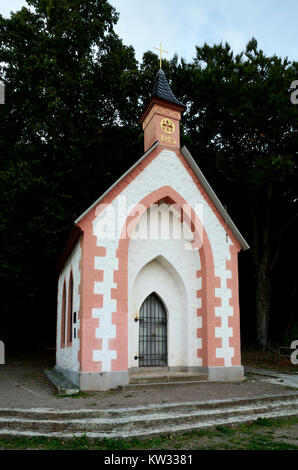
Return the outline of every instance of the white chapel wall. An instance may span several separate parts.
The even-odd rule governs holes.
[[[79,289],[81,273],[80,268],[81,252],[80,241],[78,241],[70,256],[68,258],[60,274],[58,282],[57,322],[57,344],[56,365],[62,369],[64,369],[78,372],[79,370],[78,354],[79,348],[79,344],[78,331],[80,327],[80,320],[78,320],[78,313],[80,306],[80,300]],[[69,289],[69,282],[71,271],[73,276],[73,312],[76,312],[77,316],[77,321],[75,325],[73,323],[73,329],[76,328],[76,338],[73,337],[71,346],[67,346],[67,337],[65,341],[65,347],[61,349],[61,326],[62,306],[63,286],[65,280],[66,290],[66,321],[67,319],[69,296],[68,297]],[[67,327],[65,330],[65,334],[67,334]]]
[[[215,333],[217,337],[222,339],[222,347],[216,349],[216,358],[223,358],[225,366],[231,366],[231,361],[235,350],[229,346],[229,339],[233,334],[232,328],[228,327],[228,317],[233,315],[233,308],[228,304],[231,296],[231,290],[227,288],[227,279],[231,277],[231,272],[226,269],[226,261],[230,259],[230,247],[232,240],[226,238],[226,231],[205,199],[204,195],[200,193],[191,176],[173,151],[165,149],[161,151],[159,155],[111,202],[109,208],[113,213],[116,221],[121,220],[120,211],[124,198],[126,207],[133,207],[146,196],[152,192],[164,186],[169,186],[184,198],[202,220],[212,248],[214,263],[215,276],[220,277],[221,287],[216,289],[215,295],[221,299],[221,307],[215,307],[215,315],[221,318],[221,327],[217,328]],[[117,287],[113,278],[113,271],[118,269],[118,260],[116,255],[118,247],[120,234],[117,225],[109,227],[110,234],[104,237],[102,231],[97,228],[104,213],[100,213],[93,221],[93,233],[97,238],[97,246],[106,246],[107,254],[106,258],[94,261],[96,266],[99,261],[104,263],[104,283],[94,282],[94,293],[102,293],[107,302],[103,309],[93,309],[93,317],[104,318],[105,322],[100,322],[95,334],[97,338],[103,339],[102,349],[93,351],[93,357],[104,365],[103,370],[111,371],[111,360],[116,357],[117,352],[109,349],[108,338],[115,338],[116,329],[112,322],[112,313],[116,310],[115,302],[111,296],[111,290]],[[130,265],[134,270],[135,276],[145,263],[150,261],[153,256],[152,252],[148,258],[144,249],[138,259],[131,260]],[[186,264],[182,256],[180,260],[174,259],[173,264],[179,273],[178,263]],[[181,271],[181,278],[185,280],[185,273]],[[134,263],[138,263],[138,270]],[[170,252],[168,256],[174,256]],[[121,226],[125,223],[125,218]],[[156,255],[161,255],[160,251]]]
[[[194,238],[186,223],[181,234],[181,223],[171,206],[162,205],[158,208],[160,215],[159,219],[155,217],[150,217],[150,211],[144,214],[140,220],[135,232],[142,236],[146,235],[146,228],[150,227],[151,238],[145,239],[136,239],[132,237],[129,244],[128,267],[128,298],[129,302],[128,321],[128,358],[129,368],[138,367],[138,362],[135,358],[139,349],[139,322],[135,322],[135,316],[139,311],[143,302],[152,292],[156,292],[164,303],[167,311],[168,355],[168,367],[201,367],[196,352],[199,346],[199,340],[196,334],[201,322],[197,316],[197,310],[200,306],[196,295],[197,289],[197,272],[201,267],[200,257],[197,250],[193,250],[190,243]],[[170,236],[173,233],[185,235],[179,239],[161,239],[161,230],[158,234],[158,227],[165,227],[170,224]],[[163,235],[166,236],[165,229]]]

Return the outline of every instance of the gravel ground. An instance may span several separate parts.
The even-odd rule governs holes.
[[[55,390],[43,374],[43,369],[53,365],[50,360],[35,359],[7,360],[7,365],[0,365],[0,408],[45,408],[68,409],[101,409],[123,407],[134,407],[140,405],[179,402],[216,400],[231,398],[244,398],[266,396],[270,395],[295,393],[295,391],[281,385],[262,382],[262,377],[249,375],[246,381],[241,383],[202,383],[185,387],[136,391],[128,391],[116,390],[105,392],[85,392],[83,397],[57,397]]]
[[[284,443],[291,444],[298,446],[298,423],[297,423],[289,427],[274,430],[274,438],[279,441]]]

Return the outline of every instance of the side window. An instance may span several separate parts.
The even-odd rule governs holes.
[[[73,335],[73,288],[73,277],[71,272],[69,283],[69,294],[68,313],[68,342],[69,344],[72,343]]]
[[[66,322],[66,289],[65,280],[63,286],[62,303],[61,322],[61,348],[65,347],[65,340]]]

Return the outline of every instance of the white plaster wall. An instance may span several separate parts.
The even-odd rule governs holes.
[[[78,335],[78,331],[80,328],[80,320],[78,320],[78,313],[80,305],[80,297],[78,290],[80,283],[80,279],[81,273],[79,268],[79,264],[81,259],[81,251],[80,242],[78,241],[62,270],[59,277],[58,284],[57,327],[57,345],[56,364],[61,368],[77,372],[79,371],[78,352],[80,347]],[[64,279],[66,286],[66,319],[67,321],[69,282],[71,270],[72,270],[73,280],[73,312],[77,312],[77,321],[75,325],[73,323],[73,328],[76,328],[76,338],[73,337],[72,346],[61,348],[61,326],[62,306],[62,302]],[[65,334],[67,333],[67,329],[65,329]]]
[[[113,280],[114,270],[118,270],[118,260],[116,257],[116,247],[109,244],[106,247],[106,257],[95,257],[95,270],[104,270],[104,282],[94,282],[94,294],[103,294],[103,308],[92,308],[92,318],[99,318],[99,325],[96,329],[95,336],[102,339],[102,350],[93,350],[93,362],[102,361],[102,371],[111,371],[111,360],[116,358],[116,351],[110,350],[108,344],[110,339],[114,339],[116,336],[116,325],[112,324],[112,313],[117,310],[116,300],[111,298],[111,289],[117,287]],[[98,240],[96,245],[101,246],[104,244]]]
[[[100,225],[104,212],[97,216],[93,222],[93,232],[97,237],[97,246],[107,246],[107,257],[105,262],[104,281],[99,288],[95,282],[94,289],[100,288],[108,303],[107,308],[97,309],[93,316],[105,316],[105,327],[96,329],[96,337],[103,338],[108,334],[115,336],[115,327],[111,324],[112,313],[115,307],[111,298],[111,288],[115,287],[113,280],[113,270],[117,268],[116,252],[122,227],[125,221],[120,210],[125,204],[128,211],[147,195],[163,186],[169,185],[191,205],[204,224],[213,252],[215,267],[215,275],[221,278],[221,288],[216,290],[216,295],[222,299],[222,307],[216,307],[216,315],[222,318],[222,327],[216,329],[216,336],[223,339],[223,347],[216,350],[216,356],[224,358],[225,366],[230,366],[234,352],[233,348],[228,346],[229,337],[233,335],[232,328],[228,328],[228,317],[233,314],[233,309],[229,305],[229,299],[232,291],[226,287],[226,281],[231,273],[226,270],[226,260],[230,258],[229,247],[232,243],[230,239],[226,240],[226,234],[224,229],[214,213],[198,190],[191,177],[174,152],[169,150],[165,149],[117,196],[111,204],[110,210],[113,214],[111,218],[111,223],[104,234]],[[106,340],[102,350],[94,351],[94,360],[98,361],[102,360],[105,365],[103,370],[107,371],[111,370],[111,358],[115,357],[117,351],[110,351]],[[142,259],[144,264],[152,258],[152,254],[147,261],[147,255],[143,249]],[[177,268],[177,259],[173,264]],[[113,226],[113,218],[117,224]],[[184,273],[180,276],[185,279]]]
[[[188,319],[187,314],[188,307],[187,298],[183,282],[176,279],[166,267],[157,258],[149,263],[139,272],[133,287],[132,295],[129,296],[130,304],[128,326],[128,348],[129,368],[134,367],[138,367],[138,360],[134,360],[134,356],[139,354],[139,346],[138,342],[139,336],[139,327],[140,323],[134,321],[134,316],[139,313],[143,301],[153,292],[157,293],[163,302],[167,313],[167,324],[168,366],[182,366],[187,364],[188,355],[187,342]]]
[[[197,336],[197,329],[200,321],[197,315],[197,310],[200,306],[196,294],[198,287],[196,273],[201,267],[200,257],[197,251],[192,250],[189,241],[193,239],[193,235],[186,224],[184,236],[179,239],[161,239],[163,230],[158,230],[158,226],[166,228],[168,219],[170,222],[170,233],[178,234],[181,227],[180,221],[174,211],[168,206],[162,205],[159,209],[161,218],[150,217],[150,210],[142,216],[135,232],[141,236],[145,235],[146,227],[150,227],[151,238],[136,239],[132,237],[129,244],[128,269],[128,297],[129,301],[128,324],[128,357],[129,367],[138,367],[138,360],[133,359],[138,353],[139,323],[134,321],[134,316],[138,313],[143,302],[152,292],[156,292],[164,302],[168,316],[168,365],[172,367],[193,366],[201,367],[201,362],[196,353],[199,343]]]

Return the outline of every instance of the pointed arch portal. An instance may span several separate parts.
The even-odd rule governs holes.
[[[139,321],[139,367],[156,367],[167,366],[167,316],[165,308],[158,296],[154,292],[146,298],[141,307]]]

